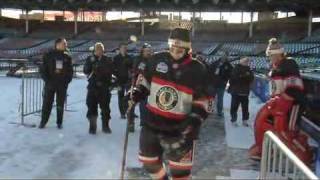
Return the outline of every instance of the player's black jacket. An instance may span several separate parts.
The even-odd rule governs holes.
[[[102,56],[100,60],[99,60],[97,56],[94,55],[90,55],[86,60],[86,62],[84,66],[84,72],[88,77],[89,85],[88,83],[88,88],[110,87],[111,83],[112,75],[114,68],[113,69],[113,64],[111,59],[104,55]]]
[[[207,71],[204,65],[198,61],[194,59],[189,55],[179,61],[175,61],[168,52],[163,52],[154,55],[146,65],[145,71],[138,76],[137,87],[142,86],[149,90],[147,106],[148,111],[146,121],[146,125],[156,130],[172,132],[175,131],[180,130],[182,125],[187,121],[189,117],[196,117],[202,120],[204,120],[212,109],[212,98],[208,96],[207,91],[207,82],[206,84]]]
[[[72,59],[71,58],[68,54],[67,52],[55,50],[51,50],[43,56],[43,63],[40,68],[40,73],[43,80],[47,83],[54,85],[67,85],[71,82],[73,75]]]
[[[113,58],[114,71],[114,75],[117,77],[119,85],[123,85],[128,83],[130,79],[130,74],[129,76],[130,71],[132,68],[133,61],[131,57],[131,56],[128,55],[122,56],[120,53]]]
[[[246,66],[239,64],[235,66],[232,71],[229,82],[230,86],[228,91],[232,94],[235,94],[245,96],[249,95],[250,90],[250,86],[252,82],[254,79],[254,75],[252,71],[249,66]]]
[[[283,93],[285,93],[296,100],[299,104],[304,103],[305,96],[304,95],[304,87],[303,82],[300,75],[299,68],[297,64],[293,59],[289,58],[288,58],[284,60],[278,65],[279,66],[273,68],[269,74],[271,78],[271,92],[272,96],[277,95]]]

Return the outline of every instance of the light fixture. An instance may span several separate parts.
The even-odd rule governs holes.
[[[218,4],[220,0],[212,0],[212,1],[216,6]]]

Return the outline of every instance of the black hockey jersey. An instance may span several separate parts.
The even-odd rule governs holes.
[[[175,61],[168,52],[163,52],[154,55],[151,60],[147,64],[144,73],[140,74],[137,81],[137,86],[141,85],[148,89],[150,93],[149,93],[147,105],[148,112],[146,120],[146,124],[155,129],[163,131],[175,131],[180,129],[182,124],[187,120],[189,116],[195,116],[202,120],[203,120],[207,117],[208,113],[212,111],[212,103],[213,98],[209,97],[207,93],[207,82],[206,84],[207,70],[203,64],[196,60],[192,59],[191,55],[186,56],[182,61]]]

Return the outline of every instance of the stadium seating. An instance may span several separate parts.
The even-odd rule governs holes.
[[[220,43],[212,43],[211,46],[206,48],[202,50],[203,54],[207,55],[211,55],[217,48],[219,44]]]
[[[230,56],[231,55],[250,55],[254,54],[254,50],[256,45],[255,43],[225,43],[217,53],[218,55],[222,55],[224,52],[228,52]]]
[[[294,18],[290,18],[285,20],[281,19],[268,21],[254,22],[254,37],[250,40],[247,38],[248,34],[248,23],[238,24],[235,25],[224,22],[216,22],[197,24],[196,33],[192,40],[194,53],[201,52],[208,57],[208,62],[213,62],[220,58],[226,50],[232,58],[244,56],[249,56],[252,60],[250,66],[254,69],[269,69],[269,63],[264,53],[267,44],[266,40],[272,37],[277,37],[281,40],[290,40],[283,44],[285,49],[288,54],[294,56],[300,66],[311,66],[315,64],[319,64],[320,50],[320,43],[317,39],[318,36],[320,41],[320,30],[315,30],[310,38],[304,38],[306,29],[304,23]],[[167,40],[170,30],[169,28],[161,28],[158,23],[152,25],[146,24],[145,29],[145,36],[140,36],[140,23],[128,23],[124,21],[117,21],[101,23],[94,22],[78,23],[79,33],[77,36],[73,36],[74,26],[73,22],[48,22],[30,21],[31,32],[28,36],[21,38],[17,35],[10,35],[6,38],[0,39],[0,58],[24,58],[39,59],[44,52],[53,47],[54,39],[61,36],[67,37],[70,51],[75,61],[82,61],[90,54],[89,47],[93,46],[95,42],[100,41],[104,44],[108,55],[114,55],[119,44],[127,41],[130,35],[134,35],[138,36],[138,43],[128,45],[130,53],[138,53],[143,44],[147,42],[151,44],[155,52],[161,51],[168,48]],[[5,18],[1,18],[3,23],[0,26],[0,35],[18,30],[23,32],[24,28],[24,21]],[[289,41],[296,40],[292,42]]]
[[[285,51],[290,54],[296,54],[294,53],[305,54],[320,54],[320,42],[319,44],[315,43],[291,43],[289,44],[284,44]]]
[[[26,38],[5,38],[0,41],[0,49],[5,50],[14,50],[19,49],[28,48],[32,46],[36,45],[42,42],[46,41],[46,39],[42,39]]]

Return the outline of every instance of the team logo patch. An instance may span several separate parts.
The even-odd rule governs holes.
[[[165,63],[161,62],[157,65],[156,70],[157,71],[163,73],[167,73],[168,71],[168,65]]]
[[[177,91],[173,88],[168,86],[163,86],[165,87],[160,88],[157,93],[156,96],[156,102],[158,107],[162,110],[167,111],[172,109],[177,105],[178,99],[178,95]]]

